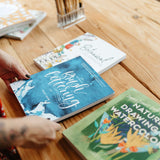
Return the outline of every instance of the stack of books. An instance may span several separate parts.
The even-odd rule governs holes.
[[[12,83],[11,86],[26,115],[36,115],[58,122],[65,119],[70,117],[91,107],[111,97],[115,93],[112,89],[100,76],[82,57],[79,56],[60,64],[32,75],[29,80],[22,80]]]
[[[74,39],[34,59],[35,64],[43,70],[31,76],[31,78],[27,80],[22,80],[11,83],[11,87],[25,114],[28,115],[35,115],[57,122],[64,120],[96,105],[102,102],[104,102],[114,94],[114,90],[110,86],[100,75],[101,74],[126,58],[126,54],[100,38],[90,33],[85,33],[85,34]],[[130,88],[119,96],[113,99],[78,122],[62,132],[65,139],[76,151],[83,159],[94,160],[92,159],[119,160],[159,160],[160,154],[160,105],[134,88]],[[34,28],[39,21],[45,14],[35,11],[26,11],[25,9],[19,10],[19,6],[15,0],[0,0],[0,36],[14,37],[20,37],[23,39],[30,29],[22,35],[20,32],[12,32],[21,26],[32,23],[31,28]],[[37,17],[38,21],[34,21],[33,17]],[[23,13],[20,18],[19,13]]]
[[[21,5],[17,0],[0,0],[0,37],[4,36],[16,39],[23,40],[34,28],[35,27],[46,17],[46,13],[42,11],[34,10],[28,10]]]
[[[97,36],[90,33],[86,33],[78,37],[54,49],[54,50],[44,54],[34,59],[35,64],[43,70],[31,76],[30,80],[22,80],[12,83],[11,82],[11,87],[23,110],[26,115],[36,115],[58,122],[70,117],[98,104],[108,99],[114,94],[114,90],[104,81],[100,74],[104,72],[126,58],[126,54],[121,51]]]
[[[104,72],[112,67],[126,58],[126,54],[97,36],[88,32],[84,34],[60,46],[44,54],[39,56],[34,59],[35,64],[41,69],[43,70],[48,68],[59,64],[69,60],[78,56],[80,56],[87,61],[87,62],[94,70],[100,74]]]

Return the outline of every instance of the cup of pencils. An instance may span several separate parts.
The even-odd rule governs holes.
[[[57,17],[58,23],[58,27],[62,29],[65,29],[69,27],[86,19],[86,17],[84,11],[84,6],[82,0],[55,0],[57,11]]]

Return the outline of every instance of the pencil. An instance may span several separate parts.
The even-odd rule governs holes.
[[[83,7],[83,5],[82,0],[56,0],[56,2],[57,12],[61,15],[63,15],[71,12],[78,9]]]
[[[60,9],[59,0],[56,0],[56,6],[58,14],[60,14]]]
[[[82,0],[79,0],[79,8],[82,8]]]
[[[65,9],[64,4],[62,0],[56,0],[57,10],[60,15],[64,15],[65,13]]]

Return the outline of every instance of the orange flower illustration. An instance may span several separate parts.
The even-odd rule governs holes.
[[[144,136],[145,135],[138,135],[138,130],[136,131],[132,134],[132,130],[131,127],[127,134],[127,142],[122,141],[122,142],[118,144],[118,148],[119,147],[121,148],[120,152],[124,153],[128,152],[127,148],[128,149],[132,152],[138,152],[138,147],[142,147],[146,145],[148,145],[148,143],[143,140]]]
[[[106,124],[111,122],[111,120],[108,120],[106,117],[103,122],[103,124]]]

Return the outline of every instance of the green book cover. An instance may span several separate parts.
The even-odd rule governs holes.
[[[135,89],[131,88],[103,106],[81,120],[63,132],[64,137],[66,138],[84,159],[93,160],[93,159],[102,160],[160,160],[160,110],[160,105],[149,98]]]

